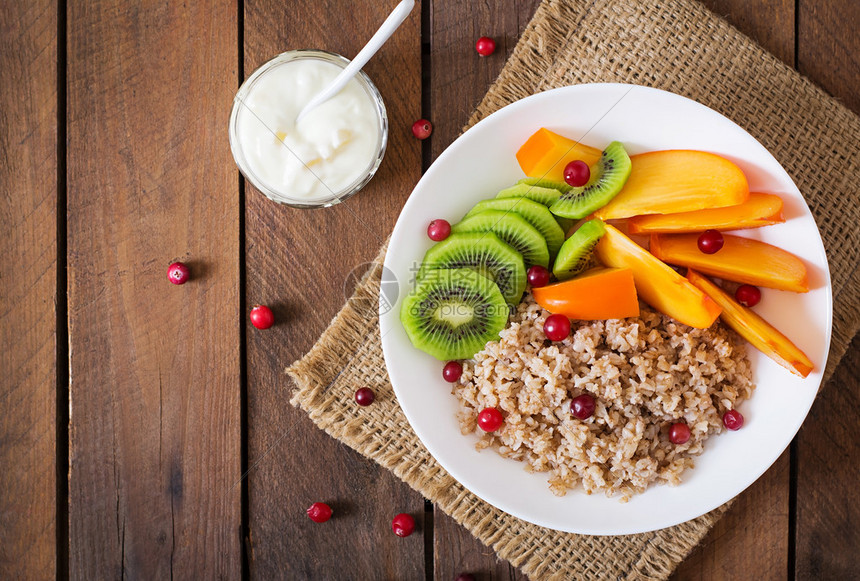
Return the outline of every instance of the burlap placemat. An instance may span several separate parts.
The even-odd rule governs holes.
[[[552,88],[586,82],[620,82],[647,85],[682,94],[719,111],[749,131],[781,162],[803,192],[821,230],[830,263],[834,302],[833,336],[825,379],[832,373],[857,331],[860,320],[857,267],[860,244],[860,193],[858,163],[860,119],[694,0],[671,0],[647,3],[636,0],[544,0],[505,67],[469,122],[469,126],[496,110],[523,97]],[[562,533],[532,525],[495,509],[471,494],[441,468],[413,433],[394,396],[385,371],[376,309],[384,247],[362,283],[311,351],[287,370],[298,387],[290,402],[301,407],[323,430],[391,471],[533,579],[666,579],[726,510],[727,505],[691,521],[656,532],[614,537],[594,537]],[[351,400],[356,386],[373,386],[377,401],[357,414]]]

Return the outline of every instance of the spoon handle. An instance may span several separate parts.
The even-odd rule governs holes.
[[[296,118],[297,123],[311,110],[337,94],[347,83],[369,60],[381,47],[408,16],[414,6],[414,0],[402,0],[389,15],[373,36],[355,57],[334,80],[331,84],[309,101]]]

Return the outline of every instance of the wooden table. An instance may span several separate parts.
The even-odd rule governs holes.
[[[397,478],[324,434],[287,402],[291,386],[283,368],[308,350],[344,301],[346,274],[372,258],[424,168],[452,141],[500,69],[537,6],[537,0],[424,1],[366,69],[384,95],[391,120],[390,143],[381,171],[365,191],[341,206],[314,212],[275,206],[241,180],[229,152],[226,127],[233,94],[242,80],[263,61],[288,48],[317,47],[352,56],[396,2],[215,0],[203,2],[7,0],[0,4],[0,155],[2,366],[0,437],[0,578],[285,579],[452,579],[461,571],[478,572],[480,580],[524,578]],[[821,396],[791,447],[742,497],[675,575],[677,579],[848,579],[860,571],[860,493],[856,484],[860,457],[860,359],[857,340]],[[707,0],[713,9],[860,113],[860,4],[853,0]],[[249,326],[246,312],[257,302],[273,306],[279,324],[266,332]],[[389,521],[397,511],[419,515],[419,533],[403,540],[390,533]],[[194,280],[180,288],[168,284],[165,267],[176,259],[190,263]],[[325,525],[312,524],[303,511],[317,499],[332,504],[338,516]],[[436,125],[432,139],[421,143],[411,136],[410,124],[424,115]],[[496,37],[497,53],[479,59],[472,45],[481,34]]]

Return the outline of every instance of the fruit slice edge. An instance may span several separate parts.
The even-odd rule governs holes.
[[[628,268],[616,268],[602,267],[593,269],[566,281],[532,289],[532,295],[541,307],[553,314],[562,314],[571,319],[593,320],[619,319],[639,316],[640,310],[632,270]]]
[[[747,201],[737,205],[669,214],[654,214],[635,216],[628,219],[628,230],[631,234],[678,233],[701,232],[708,229],[731,230],[754,228],[785,222],[782,198],[773,194],[751,192]]]
[[[632,270],[637,293],[641,299],[660,312],[684,324],[698,328],[709,328],[719,315],[721,309],[713,300],[666,264],[662,262],[611,225],[606,223],[606,232],[595,247],[598,258],[604,265],[619,268],[628,268]]]
[[[689,270],[687,276],[689,281],[708,295],[722,307],[721,319],[730,327],[766,355],[795,374],[805,378],[815,368],[811,360],[784,335],[752,310],[739,304],[709,279],[693,270]]]
[[[731,161],[712,153],[690,150],[668,150],[652,152],[631,156],[632,169],[623,189],[607,204],[595,212],[596,216],[605,220],[624,218],[646,214],[666,214],[736,205],[747,201],[749,194],[748,182],[741,169]]]
[[[601,155],[601,150],[583,144],[558,134],[546,128],[539,128],[517,151],[516,157],[519,164],[526,176],[545,179],[564,183],[563,169],[570,161],[581,160],[590,166],[597,162]]]
[[[702,273],[737,282],[782,290],[804,293],[809,291],[808,272],[803,261],[790,252],[764,242],[733,235],[723,234],[724,243],[721,249],[713,254],[706,254],[700,251],[697,244],[698,234],[651,234],[650,246],[652,254],[665,262],[694,269]]]

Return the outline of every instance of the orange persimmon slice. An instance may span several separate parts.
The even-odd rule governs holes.
[[[685,150],[667,150],[647,153],[631,156],[632,169],[629,177],[620,193],[602,208],[595,212],[595,216],[604,220],[624,218],[647,214],[668,214],[737,205],[746,201],[749,196],[748,182],[741,169],[729,160],[708,152]]]
[[[616,268],[628,268],[632,270],[635,286],[639,297],[658,311],[682,323],[693,327],[704,328],[710,327],[719,315],[721,309],[713,300],[670,267],[662,262],[611,225],[607,224],[605,233],[595,247],[596,255],[604,265]]]
[[[541,178],[564,183],[563,169],[570,161],[581,160],[590,166],[594,165],[600,158],[602,151],[564,137],[545,128],[541,128],[530,137],[520,148],[516,154],[517,159],[522,170],[528,177]]]
[[[670,214],[654,214],[631,217],[627,222],[630,234],[675,233],[701,232],[708,229],[729,230],[755,228],[784,222],[782,199],[777,195],[755,192],[751,192],[747,201],[737,205],[718,208],[713,208]]]
[[[639,306],[632,271],[628,268],[595,268],[572,279],[542,287],[532,288],[532,294],[539,305],[551,313],[564,315],[571,319],[590,320],[618,319],[639,316]]]
[[[651,254],[668,263],[695,269],[703,273],[732,281],[783,290],[804,293],[809,291],[808,276],[805,264],[796,256],[780,248],[760,241],[727,234],[723,234],[724,243],[722,248],[714,254],[706,254],[700,251],[697,244],[698,234],[652,234],[650,244]]]
[[[739,304],[728,294],[708,279],[692,270],[688,270],[687,278],[691,283],[711,297],[722,309],[721,317],[724,322],[750,343],[769,357],[795,374],[805,378],[815,368],[809,358],[786,337],[752,310]]]

